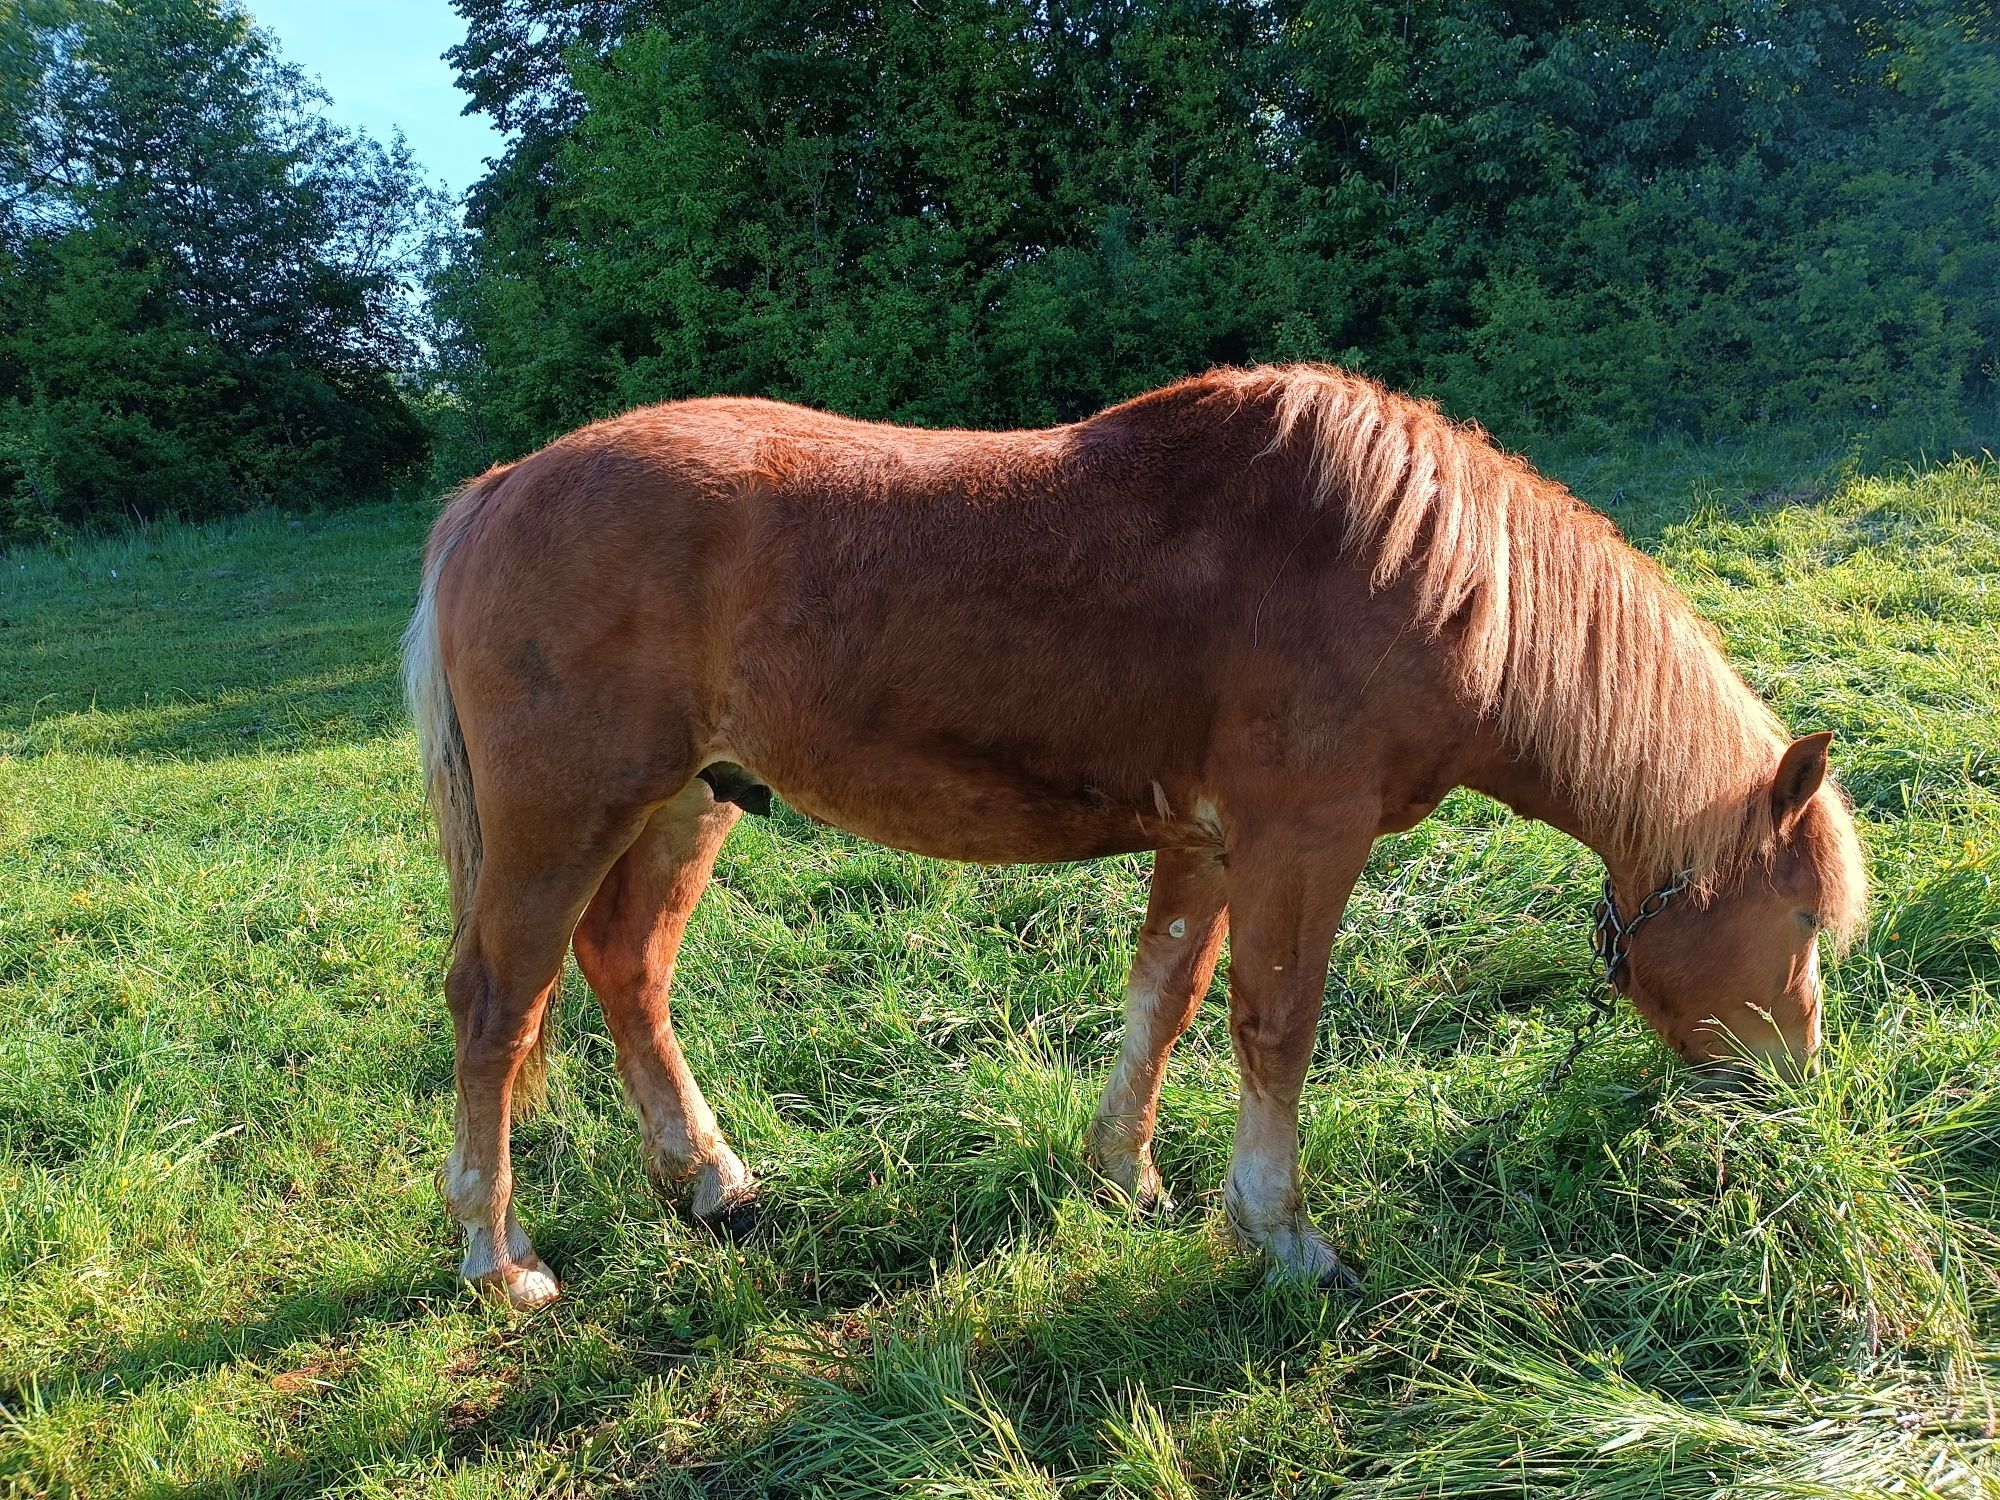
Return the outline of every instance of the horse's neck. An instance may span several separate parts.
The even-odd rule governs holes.
[[[1632,858],[1609,831],[1595,826],[1587,810],[1593,799],[1580,798],[1563,789],[1544,768],[1501,747],[1490,762],[1468,778],[1466,784],[1512,808],[1518,815],[1549,824],[1595,852],[1618,883],[1652,880],[1658,872],[1638,870]]]
[[[1524,814],[1563,830],[1598,854],[1615,878],[1656,881],[1684,865],[1704,866],[1730,856],[1744,826],[1744,813],[1785,743],[1779,726],[1692,620],[1673,615],[1645,645],[1669,665],[1644,675],[1653,690],[1671,689],[1673,701],[1582,705],[1560,695],[1528,693],[1524,702],[1503,685],[1500,709],[1488,723],[1508,726],[1489,731],[1486,763],[1465,781]],[[1594,737],[1580,741],[1574,733],[1545,733],[1527,715],[1564,714],[1568,722],[1605,723],[1618,714],[1616,745]],[[1598,675],[1593,682],[1598,692],[1623,692],[1623,681]],[[1590,623],[1605,638],[1626,622],[1600,617]]]
[[[1506,805],[1519,815],[1549,824],[1604,856],[1617,853],[1606,848],[1608,841],[1600,831],[1589,827],[1574,799],[1561,794],[1541,768],[1499,747],[1490,762],[1469,777],[1466,784]]]

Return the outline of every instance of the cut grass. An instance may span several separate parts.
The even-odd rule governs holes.
[[[1375,853],[1340,944],[1304,1120],[1309,1202],[1369,1273],[1358,1297],[1267,1287],[1218,1227],[1234,1089],[1221,1004],[1205,1007],[1170,1074],[1158,1157],[1184,1212],[1156,1227],[1100,1207],[1081,1163],[1080,1132],[1116,1044],[1123,970],[1144,899],[1144,861],[993,872],[895,855],[781,815],[735,834],[690,932],[677,1003],[691,1060],[769,1195],[759,1236],[728,1247],[658,1208],[647,1191],[601,1018],[572,972],[559,1016],[552,1107],[515,1135],[524,1215],[567,1287],[555,1309],[519,1320],[462,1294],[432,1176],[450,1137],[451,1037],[437,989],[447,922],[393,671],[427,513],[411,505],[179,529],[5,558],[0,603],[0,1490],[15,1494],[594,1494],[1922,1496],[2000,1493],[1992,1388],[2000,1361],[2000,467],[1969,463],[1832,484],[1788,456],[1677,454],[1565,466],[1663,559],[1796,729],[1833,728],[1879,886],[1868,938],[1830,977],[1829,1066],[1752,1104],[1697,1095],[1630,1016],[1502,1141],[1476,1121],[1538,1086],[1590,991],[1584,930],[1595,865],[1571,843],[1468,795]]]

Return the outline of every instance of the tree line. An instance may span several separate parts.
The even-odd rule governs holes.
[[[507,132],[507,148],[454,220],[425,203],[408,159],[330,130],[240,14],[197,0],[129,0],[114,7],[48,5],[35,66],[7,65],[2,239],[11,288],[0,303],[0,513],[96,515],[115,491],[138,512],[377,491],[430,455],[434,483],[515,455],[582,421],[643,402],[712,392],[765,393],[867,416],[982,425],[1056,422],[1217,362],[1328,358],[1427,393],[1516,441],[1555,431],[1712,433],[1802,423],[1948,433],[1991,399],[2000,346],[2000,29],[1993,4],[1409,0],[456,0],[469,34],[451,56],[470,101]],[[186,78],[121,80],[119,27],[166,26],[232,40]],[[201,85],[237,111],[195,110],[189,130],[235,132],[189,145],[144,113]],[[429,213],[424,300],[394,294],[393,252]]]

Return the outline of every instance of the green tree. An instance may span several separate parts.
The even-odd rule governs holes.
[[[31,0],[0,21],[0,250],[0,533],[32,534],[60,524],[169,513],[203,515],[269,501],[325,503],[376,492],[421,461],[425,436],[395,377],[414,360],[422,324],[410,283],[410,237],[438,209],[400,142],[388,150],[330,126],[317,95],[234,6],[195,0],[131,0],[118,4]]]

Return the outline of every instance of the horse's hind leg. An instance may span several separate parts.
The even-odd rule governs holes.
[[[495,848],[492,838],[446,985],[457,1041],[455,1140],[442,1180],[447,1205],[466,1233],[466,1252],[460,1275],[472,1285],[500,1290],[517,1309],[539,1306],[557,1296],[556,1280],[535,1254],[512,1209],[513,1182],[509,1141],[514,1090],[538,1045],[548,999],[558,979],[569,930],[598,871],[558,861],[535,865]]]
[[[1126,1031],[1120,1058],[1094,1115],[1088,1135],[1088,1154],[1094,1169],[1140,1207],[1151,1207],[1161,1199],[1161,1184],[1150,1154],[1164,1072],[1173,1047],[1191,1022],[1209,986],[1227,928],[1224,870],[1212,852],[1163,849],[1156,855],[1148,906],[1126,990]]]
[[[709,880],[716,854],[740,813],[736,805],[716,801],[707,783],[697,779],[656,813],[640,837],[611,870],[576,929],[574,943],[580,967],[597,994],[616,1045],[621,1074],[642,1126],[642,1148],[650,1174],[666,1189],[690,1189],[689,1207],[697,1218],[734,1232],[745,1228],[755,1213],[755,1184],[723,1136],[677,1042],[670,1014],[669,994],[676,958],[688,921]]]

